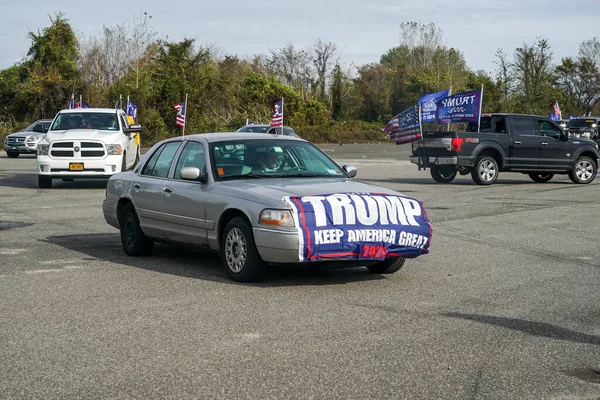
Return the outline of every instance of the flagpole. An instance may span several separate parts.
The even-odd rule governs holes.
[[[187,118],[188,100],[188,95],[186,92],[185,101],[185,105],[184,120],[182,130],[182,140],[183,140],[185,129],[185,127],[187,123]]]
[[[483,91],[484,88],[483,83],[481,87],[480,103],[479,108],[478,125],[478,134],[480,131],[480,126],[482,110]]]
[[[448,96],[451,96],[452,94],[452,86],[450,86]],[[450,131],[450,122],[448,122],[447,125],[447,131]]]
[[[281,101],[281,113],[282,117],[281,126],[281,133],[283,136],[283,132],[284,128],[283,129],[284,121],[284,99],[282,96]]]
[[[80,108],[83,108],[82,97],[82,95],[80,95],[80,101],[79,102]]]

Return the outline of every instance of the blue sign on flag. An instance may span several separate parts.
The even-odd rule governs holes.
[[[432,233],[431,226],[422,203],[411,197],[381,193],[345,193],[343,194],[330,194],[286,197],[282,199],[292,207],[299,234],[299,261],[310,262],[332,259],[383,260],[387,257],[401,257],[412,258],[428,253]]]
[[[476,91],[457,93],[442,99],[437,102],[436,119],[438,123],[462,122],[478,121],[481,113],[480,106],[481,103],[482,89]]]
[[[436,118],[437,102],[444,98],[448,97],[450,91],[448,90],[438,92],[424,95],[419,99],[418,103],[421,108],[421,122],[436,122]]]

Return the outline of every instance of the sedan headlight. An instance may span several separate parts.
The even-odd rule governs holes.
[[[49,144],[39,144],[37,154],[40,155],[48,155],[49,148]]]
[[[123,148],[122,150],[122,146],[119,144],[109,144],[106,146],[108,155],[118,155],[122,154]]]
[[[40,139],[42,137],[35,135],[31,135],[26,138],[26,142],[34,142]]]
[[[293,227],[295,224],[291,212],[288,210],[266,209],[261,212],[259,219],[260,224],[266,225],[283,226]]]

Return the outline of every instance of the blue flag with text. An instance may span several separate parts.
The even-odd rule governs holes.
[[[380,193],[345,193],[286,197],[282,200],[291,206],[300,238],[298,253],[299,261],[304,262],[320,261],[330,259],[379,260],[394,257],[412,258],[428,253],[432,232],[431,226],[422,203],[413,198],[399,195]]]
[[[436,118],[437,102],[444,98],[449,97],[450,90],[445,90],[439,92],[427,94],[423,96],[419,99],[418,103],[421,108],[421,122],[436,122]]]
[[[482,91],[480,88],[479,90],[454,94],[437,101],[436,119],[438,123],[462,122],[479,121]]]

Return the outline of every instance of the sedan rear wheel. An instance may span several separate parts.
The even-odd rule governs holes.
[[[154,242],[146,237],[142,231],[137,214],[133,205],[128,203],[123,209],[120,224],[121,241],[125,252],[131,256],[142,256],[149,255],[153,249]]]
[[[246,220],[241,217],[236,217],[228,222],[224,230],[221,242],[221,251],[224,264],[227,272],[231,279],[240,282],[253,282],[258,280],[262,277],[265,267],[265,262],[261,259],[255,244],[251,228]]]
[[[383,261],[373,265],[367,267],[372,273],[383,274],[389,274],[394,273],[401,269],[404,264],[406,260],[404,257],[398,257],[396,258],[389,258]]]
[[[533,174],[529,174],[529,176],[534,182],[543,183],[548,182],[553,178],[554,174],[547,174],[531,173]]]

